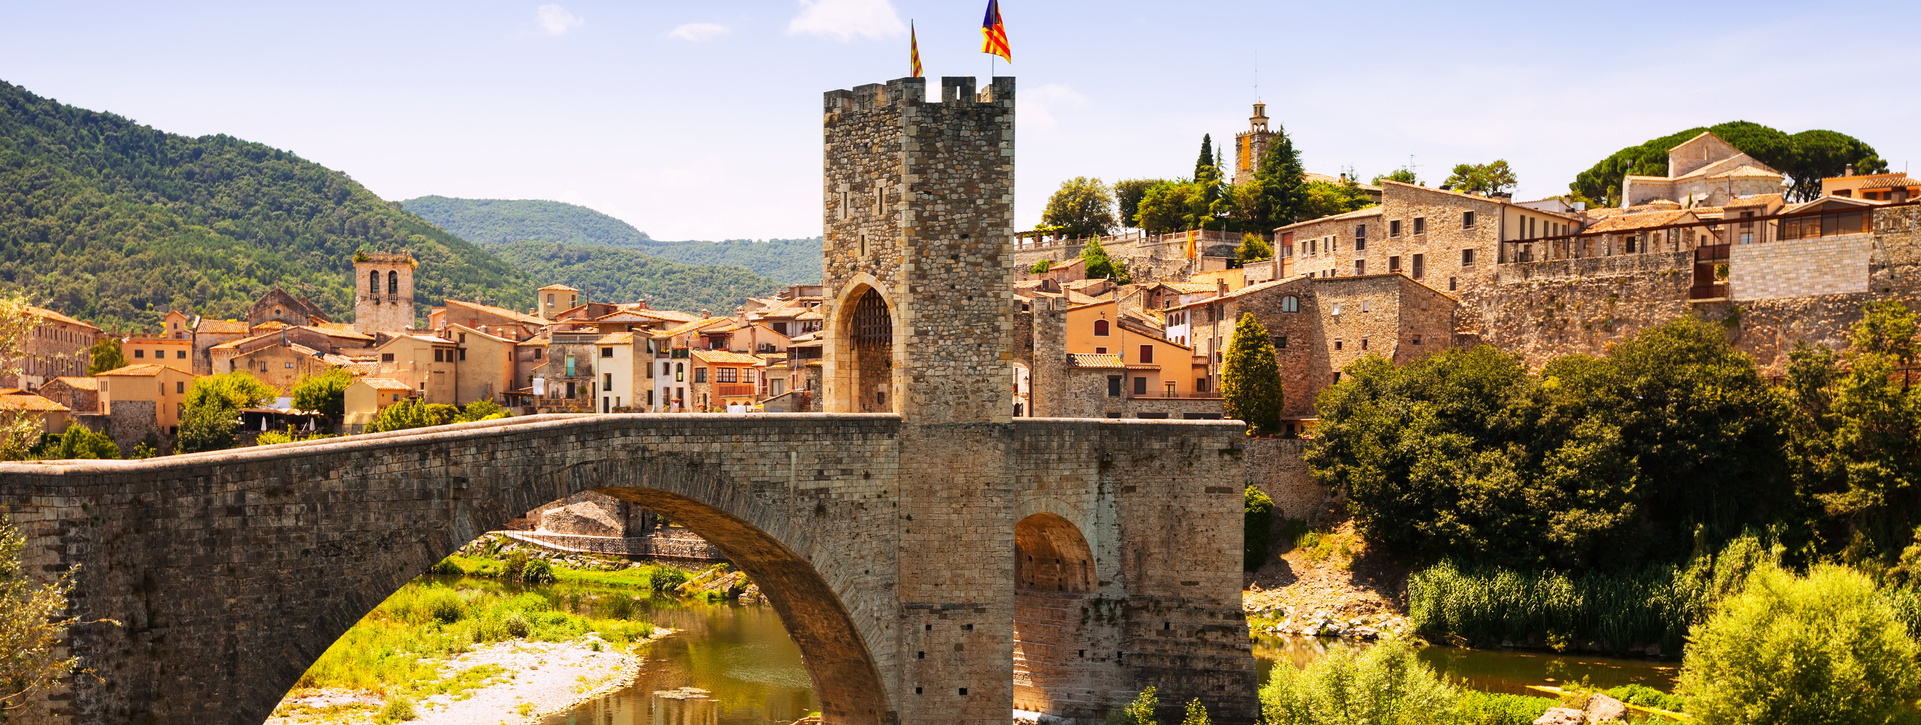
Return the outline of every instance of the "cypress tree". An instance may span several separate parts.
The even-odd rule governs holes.
[[[1193,177],[1195,182],[1205,185],[1210,185],[1218,182],[1222,175],[1211,141],[1211,134],[1204,134],[1203,142],[1196,165]]]
[[[1284,401],[1282,385],[1273,347],[1264,328],[1251,313],[1244,313],[1237,325],[1225,355],[1221,387],[1226,415],[1247,423],[1249,435],[1271,435],[1279,432]]]

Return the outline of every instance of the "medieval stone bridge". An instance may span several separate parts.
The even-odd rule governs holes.
[[[70,646],[92,674],[75,677],[57,701],[81,723],[258,724],[326,647],[390,593],[481,533],[548,502],[591,489],[661,512],[714,543],[760,585],[801,650],[827,723],[1007,724],[1013,708],[1091,722],[1149,685],[1160,690],[1164,721],[1178,721],[1182,704],[1199,697],[1221,723],[1254,722],[1254,665],[1240,603],[1242,476],[1240,423],[1012,418],[1011,262],[1006,250],[1013,226],[1014,78],[998,77],[976,94],[972,78],[942,78],[938,103],[918,77],[824,94],[822,401],[827,414],[543,416],[151,460],[0,464],[0,499],[32,538],[29,564],[47,576],[79,567],[70,612],[84,620],[117,619],[76,629]]]
[[[1239,604],[1240,426],[1210,422],[1019,420],[1008,424],[906,425],[895,414],[810,415],[542,416],[146,461],[98,461],[0,465],[0,499],[32,539],[29,563],[49,572],[80,566],[71,611],[81,618],[120,621],[77,628],[71,646],[95,677],[77,676],[60,704],[81,722],[258,723],[330,643],[392,592],[462,545],[534,507],[588,489],[661,511],[718,545],[762,587],[800,649],[829,723],[1006,723],[1011,707],[1091,719],[1151,684],[1170,707],[1199,696],[1221,722],[1252,722],[1254,672]],[[960,470],[986,488],[956,492],[938,479]]]

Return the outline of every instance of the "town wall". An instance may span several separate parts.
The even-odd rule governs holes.
[[[1291,519],[1319,525],[1327,516],[1331,490],[1314,480],[1303,458],[1310,441],[1302,438],[1249,438],[1245,443],[1245,472],[1246,484],[1257,488],[1274,500],[1276,519]]]
[[[1520,355],[1535,368],[1558,356],[1570,354],[1604,355],[1612,344],[1677,318],[1692,316],[1722,325],[1736,348],[1751,355],[1766,372],[1783,373],[1794,346],[1802,343],[1839,349],[1847,345],[1849,328],[1861,319],[1861,305],[1876,299],[1893,299],[1921,307],[1921,207],[1877,209],[1869,251],[1866,292],[1856,293],[1688,302],[1688,291],[1692,284],[1692,252],[1658,253],[1503,265],[1495,293],[1486,297],[1479,310],[1486,343]],[[1786,268],[1799,264],[1776,257],[1761,257]],[[1775,242],[1734,249],[1770,247],[1794,242]]]
[[[1149,235],[1133,232],[1123,236],[1102,238],[1101,245],[1108,258],[1125,263],[1132,283],[1185,282],[1192,274],[1202,271],[1207,258],[1221,260],[1234,259],[1241,239],[1238,234],[1218,234],[1197,245],[1197,259],[1189,259],[1184,235]],[[1070,240],[1059,244],[1016,248],[1009,253],[1014,269],[1025,271],[1043,259],[1061,263],[1078,258],[1085,246],[1084,240]]]
[[[1872,246],[1870,235],[1858,234],[1808,239],[1776,241],[1764,244],[1732,245],[1729,250],[1728,283],[1731,298],[1740,301],[1868,292]]]

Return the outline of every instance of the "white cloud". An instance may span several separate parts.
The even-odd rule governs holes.
[[[678,26],[668,33],[669,37],[692,42],[701,42],[711,40],[718,37],[730,34],[731,30],[727,26],[714,23],[689,23]]]
[[[539,23],[548,34],[556,36],[564,35],[572,29],[584,25],[584,19],[573,14],[557,4],[547,4],[537,7],[537,18]]]
[[[802,12],[789,23],[788,34],[820,36],[843,42],[859,38],[870,40],[897,37],[907,30],[889,0],[799,0]]]
[[[1088,103],[1087,97],[1066,84],[1045,84],[1031,91],[1024,92],[1018,118],[1023,127],[1045,132],[1057,130],[1060,124],[1054,113],[1076,110],[1086,107]]]

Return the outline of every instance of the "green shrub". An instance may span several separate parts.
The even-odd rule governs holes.
[[[1274,501],[1252,484],[1244,490],[1244,569],[1251,572],[1259,569],[1266,561],[1271,550],[1270,535],[1274,520]]]
[[[1692,631],[1678,687],[1691,713],[1702,725],[1730,725],[1792,723],[1921,723],[1921,713],[1912,706],[1921,687],[1921,668],[1915,660],[1920,652],[1886,600],[1864,574],[1835,566],[1818,565],[1803,579],[1771,566],[1756,571],[1739,594],[1724,602],[1710,619]]]
[[[1638,684],[1630,684],[1623,686],[1609,689],[1602,693],[1625,703],[1674,712],[1685,712],[1685,698]]]
[[[514,637],[523,638],[528,637],[532,630],[532,625],[524,612],[514,611],[505,615],[502,621],[507,633]]]
[[[416,720],[418,716],[409,699],[397,696],[389,700],[377,717],[375,722],[381,725],[387,725],[391,723]]]
[[[651,592],[656,596],[672,596],[680,586],[689,580],[689,576],[681,570],[665,566],[658,566],[651,571],[649,585]]]
[[[1530,725],[1549,708],[1558,706],[1558,700],[1547,698],[1464,690],[1455,703],[1453,723],[1457,725]]]
[[[254,445],[261,446],[289,443],[293,441],[293,437],[289,433],[282,431],[265,431],[257,434]]]
[[[78,423],[70,423],[65,431],[57,436],[47,436],[41,444],[47,447],[45,457],[52,459],[118,459],[122,457],[122,452],[116,443],[105,434],[96,432]]]
[[[524,583],[534,585],[551,584],[557,581],[552,567],[546,560],[534,559],[529,561],[522,567],[520,578]]]
[[[1103,725],[1159,725],[1155,713],[1158,703],[1156,688],[1149,687],[1139,693],[1129,705],[1121,709],[1109,711],[1103,719]]]
[[[501,576],[510,580],[517,580],[521,578],[530,558],[525,549],[517,549],[507,555]]]
[[[1197,698],[1192,700],[1186,705],[1185,712],[1181,725],[1212,725],[1205,707]]]
[[[1336,650],[1302,669],[1277,663],[1259,694],[1265,722],[1269,725],[1429,725],[1447,717],[1460,694],[1417,658],[1414,648],[1404,640],[1389,638],[1366,650],[1354,648]]]

